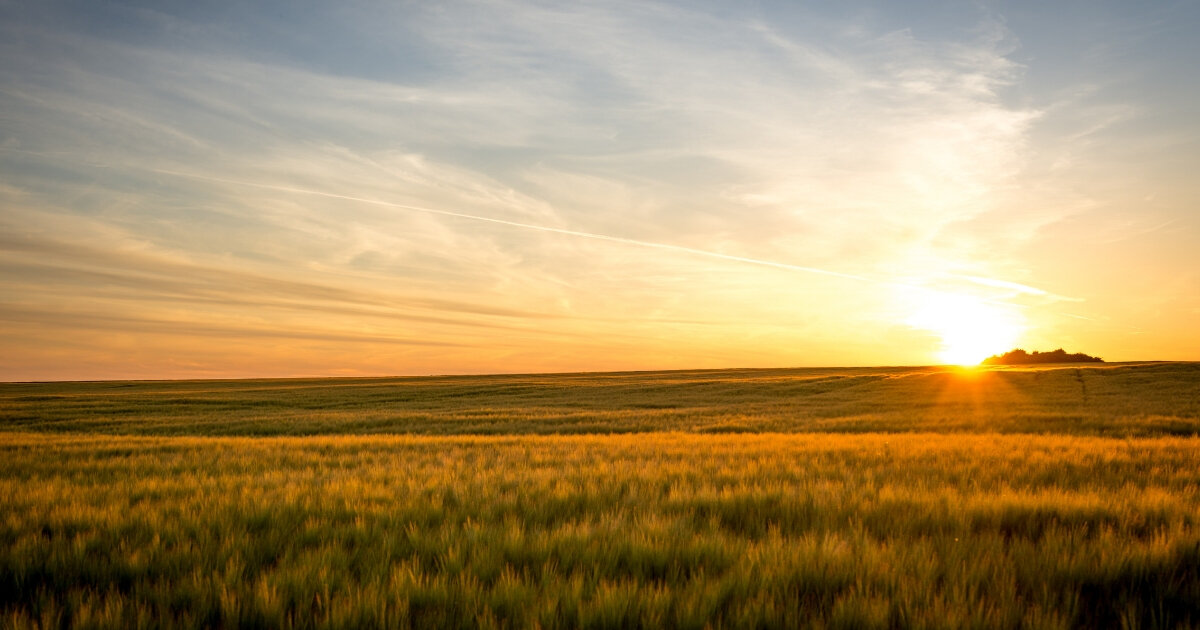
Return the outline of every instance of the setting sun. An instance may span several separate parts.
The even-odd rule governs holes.
[[[989,356],[1011,349],[1022,331],[1019,316],[1010,309],[972,296],[929,291],[920,295],[914,311],[908,320],[909,325],[931,331],[942,339],[937,358],[949,364],[962,365],[976,365]]]
[[[1111,360],[1195,360],[1200,348],[1195,169],[1200,125],[1193,88],[1200,3],[1106,3],[1079,23],[1055,3],[908,7],[899,3],[691,3],[540,2],[326,3],[280,20],[279,1],[198,3],[41,1],[0,5],[0,381],[227,378],[579,372],[791,367],[965,364],[1017,348],[1082,350]],[[1102,64],[1085,53],[1095,41],[1112,44]]]

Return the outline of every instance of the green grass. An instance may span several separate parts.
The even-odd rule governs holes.
[[[987,628],[1200,627],[1200,368],[1195,364],[1146,364],[1048,369],[1007,369],[965,374],[935,369],[790,370],[409,379],[52,384],[9,384],[0,389],[0,627],[483,627],[604,628],[983,627]]]

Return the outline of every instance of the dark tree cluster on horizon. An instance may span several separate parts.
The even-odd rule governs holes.
[[[982,364],[1005,365],[1013,365],[1059,363],[1104,362],[1101,358],[1081,353],[1068,354],[1060,348],[1054,351],[1044,352],[1034,351],[1030,353],[1022,349],[1016,349],[1001,355],[995,355],[984,360]]]

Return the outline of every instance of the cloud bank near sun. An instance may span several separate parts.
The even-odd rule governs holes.
[[[1028,339],[1062,338],[1068,320],[1101,322],[1080,338],[1123,349],[1119,336],[1143,331],[1128,313],[1109,304],[1098,269],[1080,279],[1075,262],[1044,255],[1040,247],[1072,222],[1086,222],[1085,238],[1135,250],[1165,235],[1171,246],[1142,261],[1154,269],[1178,269],[1196,230],[1175,187],[1162,188],[1157,211],[1115,207],[1146,194],[1110,177],[1115,193],[1102,197],[1078,184],[1112,167],[1093,155],[1139,107],[1132,96],[1114,97],[1083,74],[1062,89],[1040,89],[1029,44],[1006,16],[979,7],[943,15],[889,15],[885,6],[825,11],[647,3],[566,5],[490,1],[401,7],[386,3],[275,12],[270,6],[163,11],[151,5],[3,7],[0,82],[1,317],[7,324],[5,378],[406,373],[932,362],[943,341],[919,314],[946,295],[988,305],[1029,327]],[[1196,273],[1179,271],[1148,294],[1171,323],[1195,307]],[[1105,266],[1099,250],[1081,256]]]

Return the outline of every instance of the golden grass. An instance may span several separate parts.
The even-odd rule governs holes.
[[[1200,624],[1200,439],[1175,437],[1125,439],[991,434],[732,434],[658,433],[573,436],[490,436],[148,437],[0,432],[0,619],[10,627],[123,627],[152,624],[180,627],[892,627],[1174,627]]]
[[[491,627],[682,628],[905,627],[1200,627],[1200,363],[1160,363],[1015,369],[867,368],[372,379],[0,384],[0,627]]]

